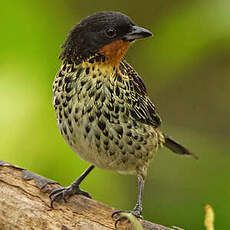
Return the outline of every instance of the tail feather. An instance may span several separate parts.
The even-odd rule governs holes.
[[[166,134],[164,134],[165,141],[164,146],[171,150],[172,152],[183,155],[190,155],[194,157],[196,159],[198,159],[198,155],[197,157],[194,153],[191,152],[186,148],[174,140]]]

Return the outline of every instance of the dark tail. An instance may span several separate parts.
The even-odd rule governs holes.
[[[172,152],[183,155],[190,155],[194,157],[196,159],[198,159],[198,155],[197,157],[194,153],[191,152],[186,148],[174,140],[166,134],[164,134],[165,141],[164,146],[171,150]]]

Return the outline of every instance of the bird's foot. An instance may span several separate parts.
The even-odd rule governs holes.
[[[90,194],[87,192],[80,189],[78,185],[77,186],[72,184],[73,185],[71,185],[67,187],[57,188],[52,191],[49,196],[51,201],[51,206],[53,209],[53,203],[55,202],[59,202],[60,200],[64,200],[66,202],[69,197],[73,195],[78,194],[85,196],[89,198],[91,198]]]
[[[132,210],[134,211],[123,211],[119,210],[112,213],[112,218],[116,217],[115,224],[115,228],[117,228],[117,225],[119,222],[124,220],[128,218],[124,215],[121,214],[123,213],[132,214],[134,216],[139,219],[143,219],[143,217],[141,215],[141,210],[137,209]]]

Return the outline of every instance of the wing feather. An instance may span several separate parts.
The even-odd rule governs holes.
[[[135,70],[124,60],[121,63],[120,68],[123,73],[125,73],[128,78],[130,89],[130,95],[126,96],[127,101],[132,103],[129,103],[130,111],[130,115],[137,120],[146,124],[154,126],[156,128],[160,126],[161,122],[160,116],[158,114],[154,105],[150,99],[147,94],[147,90],[141,78]]]

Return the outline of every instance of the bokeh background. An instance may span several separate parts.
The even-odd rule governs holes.
[[[146,83],[151,98],[156,105],[163,120],[162,130],[166,131],[188,147],[201,158],[197,161],[193,159],[176,155],[165,149],[160,150],[156,159],[150,165],[144,196],[144,215],[146,219],[169,226],[175,225],[189,229],[203,229],[204,205],[208,203],[214,207],[216,215],[216,229],[229,229],[230,221],[230,105],[230,0],[193,1],[181,0],[130,1],[118,0],[114,1],[42,0],[36,1],[22,0],[20,1],[1,1],[0,14],[1,25],[0,48],[0,159],[16,164],[57,181],[64,185],[70,184],[88,165],[77,157],[64,142],[58,131],[53,108],[51,87],[54,76],[60,65],[58,58],[60,47],[71,27],[84,17],[94,12],[104,10],[116,10],[127,14],[139,25],[145,26],[154,33],[155,37],[136,42],[127,55],[128,60],[140,74]],[[90,192],[95,199],[120,209],[132,209],[136,200],[136,178],[96,169],[82,184],[82,188]]]

